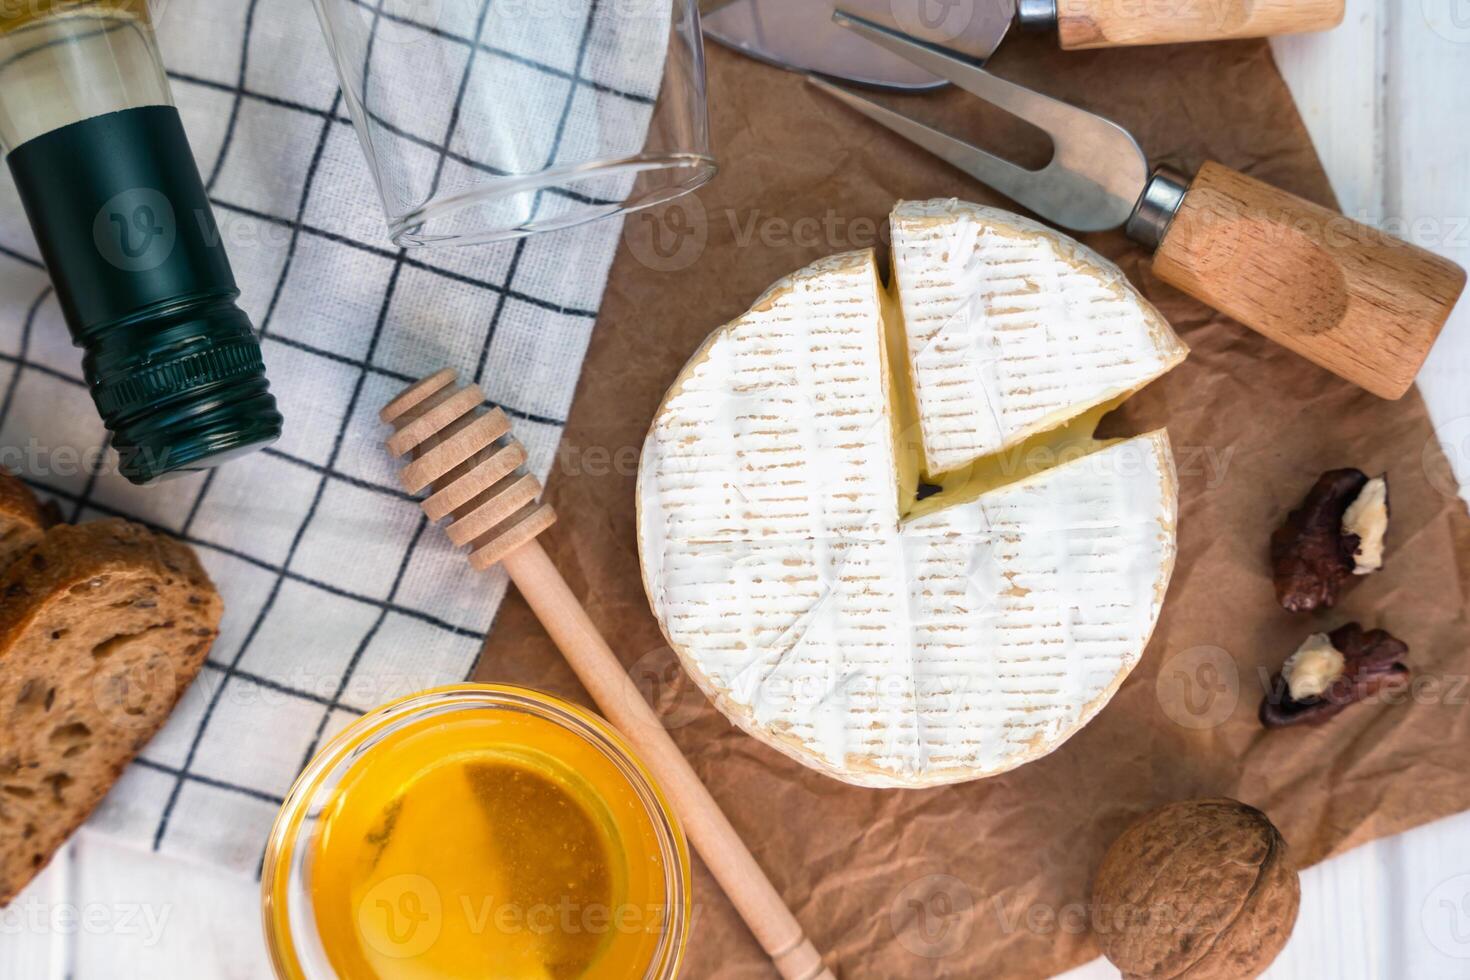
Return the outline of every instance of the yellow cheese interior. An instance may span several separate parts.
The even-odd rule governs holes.
[[[900,518],[907,521],[973,501],[988,492],[1100,450],[1121,440],[1099,440],[1092,437],[1103,417],[1134,395],[1141,385],[1071,417],[1060,416],[1049,426],[1009,448],[973,459],[963,467],[932,473],[927,466],[899,296],[898,277],[891,274],[889,287],[879,289],[883,322],[885,363],[898,485]]]
[[[923,478],[924,462],[921,425],[918,417],[916,393],[911,383],[909,357],[897,293],[898,289],[897,277],[893,275],[891,288],[885,289],[878,283],[875,270],[884,341],[880,349],[883,356],[896,468],[898,475],[899,515],[906,517],[915,504],[919,485]]]

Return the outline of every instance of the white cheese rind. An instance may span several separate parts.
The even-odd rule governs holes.
[[[1008,212],[952,200],[901,203],[892,215],[894,265],[908,345],[910,370],[917,396],[928,473],[941,474],[1013,445],[1096,406],[1140,388],[1180,362],[1188,352],[1161,315],[1130,286],[1116,265],[1066,236]]]
[[[873,456],[872,447],[889,439],[888,381],[883,370],[882,325],[872,253],[847,253],[817,262],[769,290],[744,317],[713,335],[692,359],[667,396],[644,452],[657,452],[657,463],[640,467],[654,475],[663,532],[685,540],[711,541],[774,537],[797,539],[872,532],[898,523],[898,498],[892,450]]]
[[[825,260],[773,288],[751,312],[714,334],[675,382],[649,433],[639,474],[639,547],[647,593],[666,635],[693,677],[727,716],[755,736],[806,764],[848,781],[873,786],[930,786],[994,774],[1051,751],[1098,712],[1137,662],[1155,625],[1173,563],[1177,481],[1163,432],[1123,441],[940,512],[900,525],[878,286],[871,255],[861,253]]]

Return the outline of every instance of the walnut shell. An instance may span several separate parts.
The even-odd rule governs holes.
[[[1235,800],[1218,798],[1171,803],[1138,818],[1110,847],[1095,878],[1093,893],[1095,929],[1106,956],[1129,980],[1233,980],[1260,975],[1276,957],[1293,931],[1301,892],[1298,876],[1288,859],[1285,840],[1262,812]]]

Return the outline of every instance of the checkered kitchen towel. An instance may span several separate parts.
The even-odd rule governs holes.
[[[377,197],[310,4],[302,0],[167,0],[153,8],[174,91],[243,291],[241,303],[260,331],[269,378],[288,423],[279,444],[223,468],[149,488],[135,488],[96,460],[106,436],[80,376],[80,366],[10,181],[0,178],[0,458],[61,505],[72,521],[122,514],[192,543],[225,597],[227,612],[210,660],[171,721],[124,777],[91,824],[156,849],[252,871],[282,797],[317,745],[364,711],[398,695],[468,677],[506,585],[503,575],[475,576],[396,484],[376,411],[405,384],[448,363],[481,383],[489,399],[505,409],[543,479],[552,463],[620,231],[615,220],[504,245],[403,252],[389,245]],[[437,0],[423,10],[492,4],[478,38],[452,29],[480,18],[442,18],[425,41],[461,51],[477,82],[544,94],[547,112],[585,121],[609,113],[620,139],[641,143],[658,89],[666,34],[640,59],[598,57],[593,39],[613,0],[559,0],[552,11],[568,38],[563,65],[539,61],[548,24],[514,1],[500,17],[492,0]],[[473,134],[447,132],[450,147],[473,145]],[[409,29],[389,3],[383,23]],[[585,138],[585,128],[566,126],[566,140]]]

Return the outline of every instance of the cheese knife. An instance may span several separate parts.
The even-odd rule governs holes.
[[[1398,398],[1407,391],[1465,286],[1466,272],[1451,261],[1212,161],[1190,178],[1166,165],[1151,169],[1133,135],[1109,120],[995,76],[954,53],[840,10],[834,22],[1043,130],[1053,142],[1053,156],[1042,169],[1025,169],[855,92],[812,75],[811,82],[841,101],[1057,225],[1084,232],[1122,227],[1130,238],[1154,251],[1153,271],[1163,280],[1381,398]]]
[[[1013,27],[1027,31],[1055,33],[1062,49],[1077,49],[1244,38],[1328,29],[1342,20],[1345,0],[1014,0],[845,0],[842,8],[870,20],[891,25],[918,39],[941,45],[980,64],[989,58]],[[945,79],[832,24],[836,0],[700,0],[701,18],[705,35],[746,55],[778,65],[872,86],[901,90],[921,90],[946,85]]]

